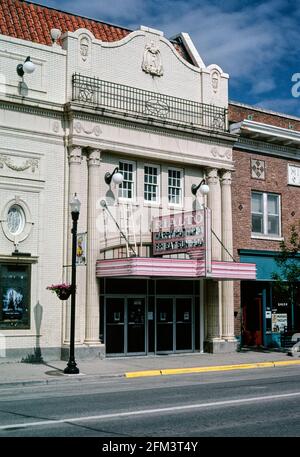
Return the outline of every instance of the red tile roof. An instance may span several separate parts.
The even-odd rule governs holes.
[[[131,32],[131,30],[102,22],[71,14],[22,0],[0,0],[0,33],[6,35],[46,45],[52,45],[50,30],[53,28],[57,28],[64,32],[69,31],[73,32],[80,28],[85,28],[91,32],[98,39],[107,42],[117,41],[123,38]]]
[[[58,28],[64,33],[67,31],[73,32],[80,28],[85,28],[93,33],[96,39],[106,42],[111,42],[120,40],[132,32],[132,30],[72,14],[37,4],[24,0],[0,0],[0,34],[5,35],[46,45],[52,45],[50,30],[53,28]],[[179,54],[186,60],[191,63],[192,62],[183,44],[179,41],[175,39],[172,43]]]

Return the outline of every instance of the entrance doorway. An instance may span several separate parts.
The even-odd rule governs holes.
[[[173,352],[194,351],[193,343],[194,339],[193,334],[193,297],[156,297],[156,353],[167,352]]]
[[[155,354],[161,354],[202,351],[204,330],[203,298],[200,298],[201,285],[199,281],[180,280],[140,279],[123,278],[123,279],[111,278],[107,279],[101,279],[100,286],[101,293],[100,298],[100,339],[105,345],[107,357]]]
[[[106,352],[109,354],[120,354],[124,355],[135,354],[145,354],[146,352],[145,314],[145,297],[115,297],[106,297],[105,310],[106,329],[105,336]]]

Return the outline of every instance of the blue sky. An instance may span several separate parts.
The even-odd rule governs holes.
[[[293,0],[268,0],[264,1],[224,0],[69,0],[36,0],[38,3],[136,30],[142,25],[151,27],[164,31],[165,37],[170,37],[180,32],[188,32],[205,64],[217,64],[230,75],[229,92],[230,99],[293,115],[300,116],[300,97],[292,96],[292,74],[300,73],[300,2]]]

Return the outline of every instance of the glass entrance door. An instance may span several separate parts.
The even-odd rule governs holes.
[[[164,298],[157,298],[156,303],[156,314],[157,318],[156,323],[157,323],[156,330],[156,352],[174,352],[174,338],[173,334],[174,330],[173,325],[173,298]]]
[[[145,298],[127,298],[127,318],[128,322],[127,331],[127,353],[145,353]]]
[[[123,354],[125,349],[124,344],[124,337],[125,333],[124,324],[124,317],[125,319],[124,308],[125,302],[124,298],[107,298],[106,301],[106,353],[111,354],[111,353],[118,354]]]
[[[156,352],[172,352],[193,351],[194,349],[193,340],[193,298],[188,296],[186,297],[156,297]]]
[[[193,348],[193,339],[192,316],[192,297],[185,297],[183,298],[175,298],[176,308],[176,351],[191,351]]]
[[[146,328],[145,324],[146,302],[145,297],[106,297],[105,316],[105,334],[106,354],[121,354],[125,355],[130,354],[146,354]]]

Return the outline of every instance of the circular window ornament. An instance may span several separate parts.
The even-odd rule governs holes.
[[[33,224],[31,213],[27,204],[24,200],[19,197],[15,197],[15,198],[8,201],[2,209],[0,216],[0,222],[3,231],[8,240],[9,240],[16,244],[20,243],[28,237],[31,231]]]
[[[25,225],[25,216],[24,212],[20,206],[18,205],[13,205],[9,208],[7,216],[7,224],[9,232],[14,236],[16,236],[22,233],[24,229]]]

